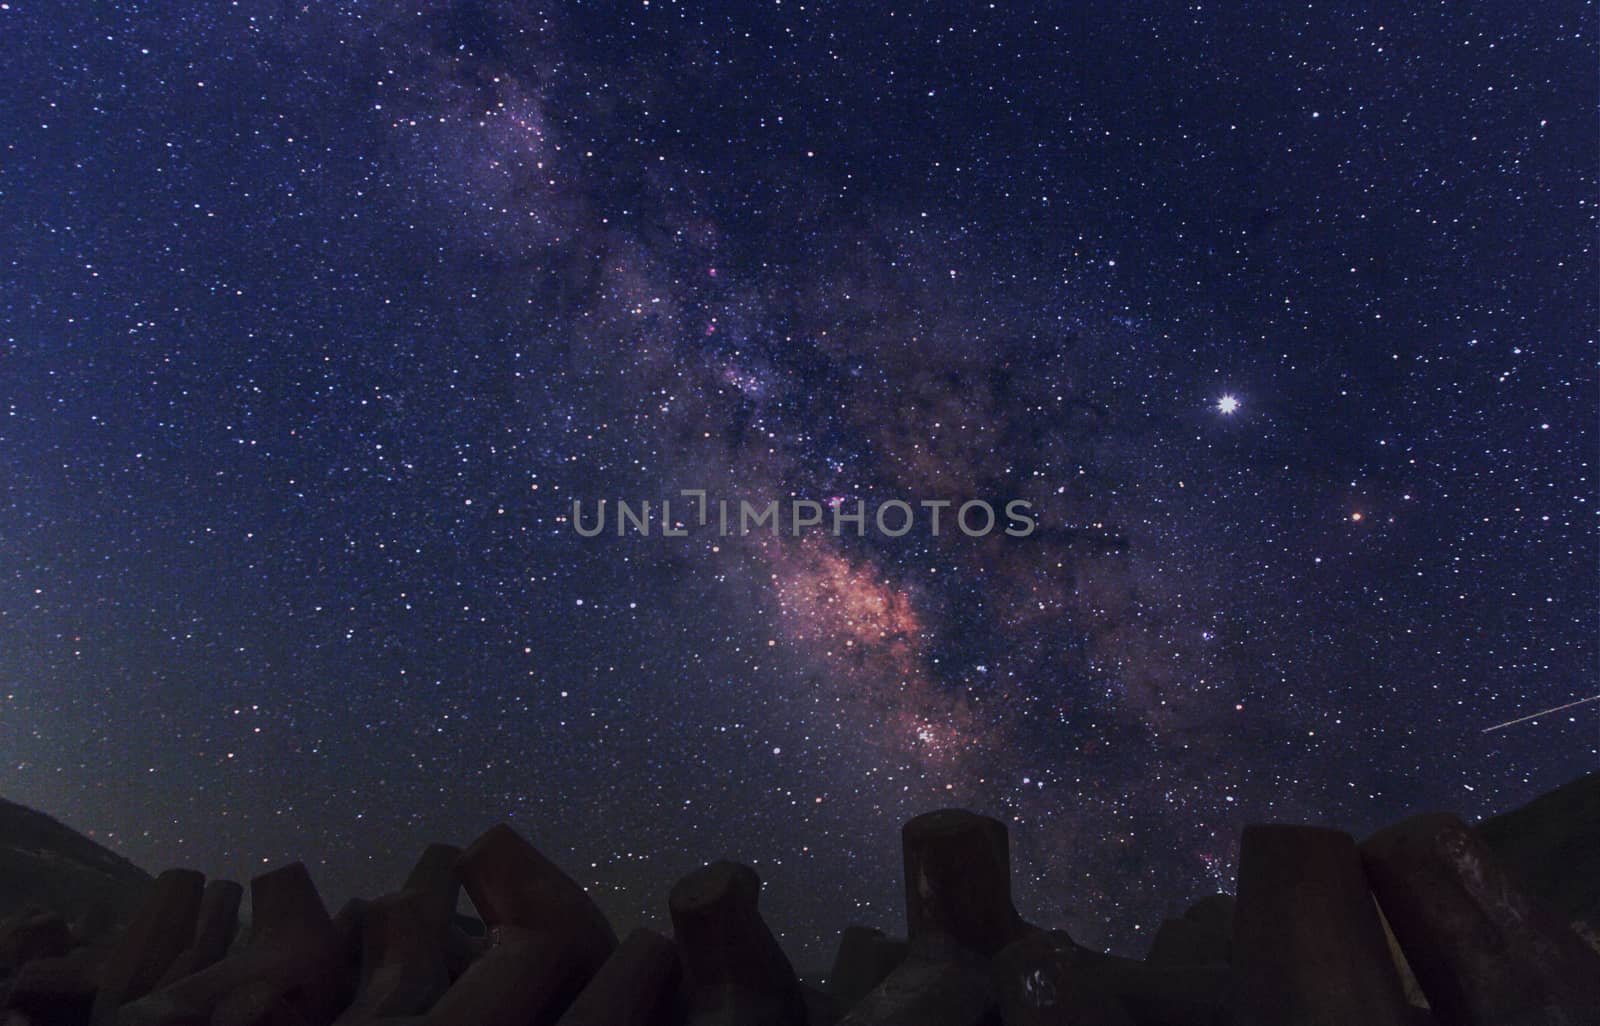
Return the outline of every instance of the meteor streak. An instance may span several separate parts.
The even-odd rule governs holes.
[[[1480,732],[1486,733],[1575,707],[1600,700],[1600,695],[1596,695],[1577,700],[1555,707],[1514,719],[1484,729]]]

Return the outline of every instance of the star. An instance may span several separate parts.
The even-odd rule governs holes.
[[[1224,415],[1232,415],[1239,409],[1240,403],[1237,397],[1230,394],[1221,396],[1216,405],[1217,410]]]

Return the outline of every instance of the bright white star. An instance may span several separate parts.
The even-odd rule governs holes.
[[[1225,415],[1230,415],[1236,412],[1239,408],[1240,404],[1238,398],[1232,395],[1224,395],[1217,401],[1217,408],[1219,412]]]

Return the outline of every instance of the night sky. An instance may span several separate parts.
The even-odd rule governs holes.
[[[823,966],[847,922],[903,930],[898,827],[917,812],[957,804],[1006,819],[1023,914],[1091,945],[1140,954],[1163,913],[1232,884],[1239,828],[1267,819],[1337,824],[1358,834],[1428,807],[1475,817],[1511,807],[1600,764],[1600,713],[1593,703],[1485,734],[1494,724],[1597,694],[1597,95],[1595,10],[1583,3],[1417,4],[1383,13],[1339,4],[964,4],[367,2],[104,3],[8,0],[0,20],[0,794],[50,812],[153,870],[180,864],[239,878],[304,857],[329,903],[393,889],[427,841],[463,842],[506,819],[588,886],[619,927],[663,923],[670,883],[718,856],[758,867],[767,917],[801,967]],[[1040,525],[1028,538],[941,533],[578,537],[572,500],[657,501],[697,487],[729,501],[1029,500]]]

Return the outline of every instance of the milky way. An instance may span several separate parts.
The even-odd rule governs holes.
[[[1485,735],[1484,728],[1597,691],[1594,572],[1596,89],[1593,20],[1561,8],[1362,16],[1308,7],[877,10],[758,4],[713,14],[670,3],[544,11],[509,2],[177,5],[84,14],[20,0],[2,6],[0,473],[0,793],[48,810],[144,863],[247,877],[266,864],[306,857],[329,900],[387,889],[421,848],[508,819],[582,880],[619,924],[662,923],[672,880],[717,856],[748,860],[765,878],[764,908],[799,965],[822,966],[846,923],[900,928],[898,825],[941,804],[979,808],[1011,824],[1020,905],[1085,942],[1137,954],[1165,912],[1231,884],[1239,827],[1282,818],[1364,830],[1423,807],[1485,815],[1594,767],[1600,745],[1592,703]],[[815,531],[580,537],[573,501],[684,502],[685,489],[737,503],[1029,502],[1039,525],[1029,536]]]

